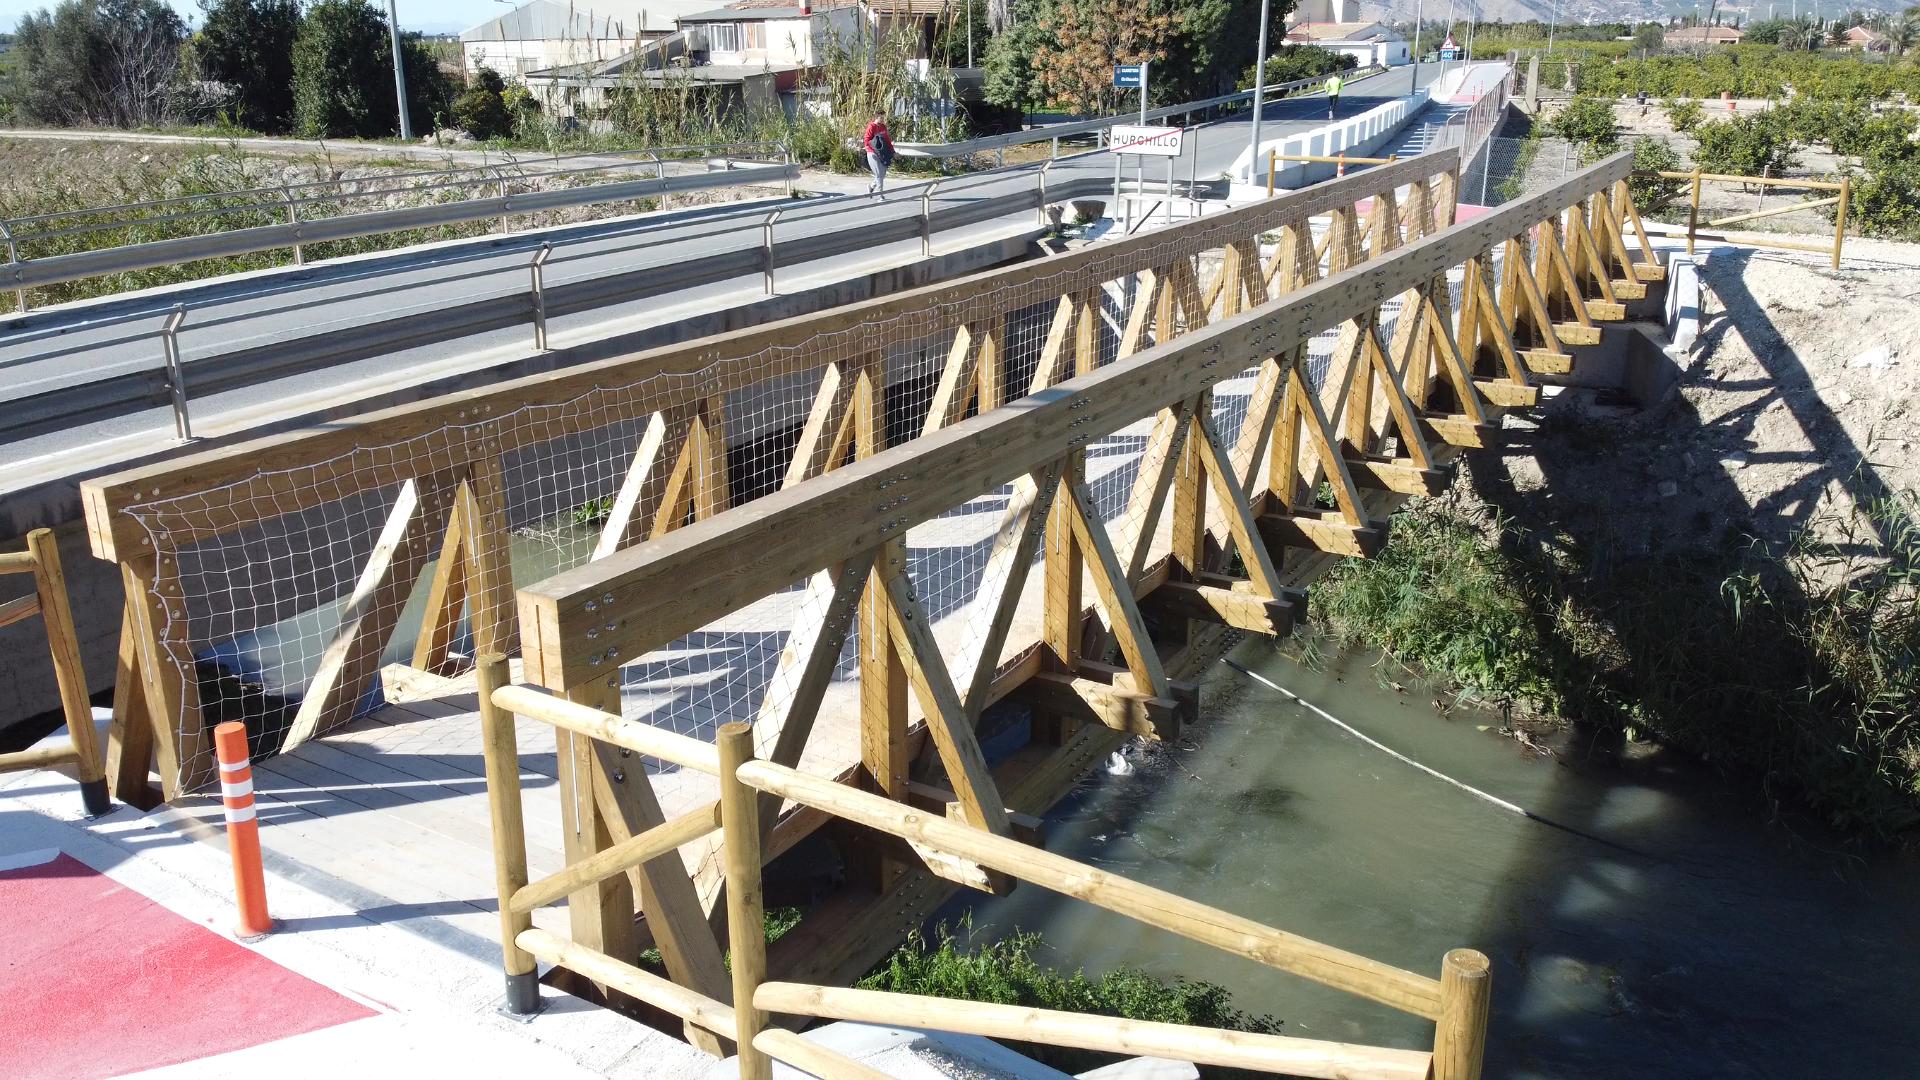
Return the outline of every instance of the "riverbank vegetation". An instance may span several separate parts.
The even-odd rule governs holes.
[[[968,928],[964,923],[957,934],[943,924],[930,936],[915,933],[881,965],[858,984],[859,988],[1278,1035],[1283,1024],[1271,1016],[1251,1014],[1235,1008],[1227,991],[1214,983],[1183,979],[1163,980],[1137,969],[1120,967],[1093,978],[1078,968],[1067,975],[1043,965],[1040,957],[1044,947],[1039,934],[1018,931],[994,941],[964,940]],[[1075,1074],[1115,1060],[1115,1056],[1044,1045],[1009,1043],[1014,1049],[1063,1071]],[[1202,1068],[1202,1076],[1212,1080],[1253,1075],[1236,1070]]]
[[[1900,496],[1813,523],[1778,551],[1730,532],[1717,550],[1661,553],[1622,560],[1545,525],[1529,526],[1445,499],[1426,500],[1395,517],[1390,541],[1377,559],[1347,561],[1313,589],[1314,611],[1343,642],[1377,648],[1487,699],[1514,700],[1535,713],[1667,742],[1753,782],[1771,800],[1803,803],[1838,827],[1878,838],[1911,837],[1920,819],[1920,503]]]

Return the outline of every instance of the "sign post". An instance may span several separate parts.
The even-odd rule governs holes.
[[[1143,61],[1137,64],[1115,64],[1113,71],[1113,87],[1120,89],[1138,88],[1139,93],[1139,123],[1144,127],[1146,123],[1149,61]],[[1121,194],[1122,164],[1116,151],[1115,167],[1114,198],[1117,209]],[[1136,184],[1143,180],[1138,173],[1141,166],[1137,165]],[[1110,135],[1110,142],[1117,142]]]
[[[1117,176],[1120,169],[1121,155],[1133,155],[1136,161],[1136,173],[1143,190],[1144,180],[1144,158],[1151,156],[1164,157],[1167,163],[1167,221],[1171,223],[1171,204],[1173,196],[1173,162],[1182,153],[1184,129],[1180,127],[1115,125],[1110,131],[1109,148],[1115,155]],[[1120,197],[1116,185],[1116,203]]]

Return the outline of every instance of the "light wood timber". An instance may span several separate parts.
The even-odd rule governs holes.
[[[0,605],[0,627],[6,627],[41,614],[41,607],[38,597],[34,595],[25,595]]]
[[[742,781],[791,800],[817,806],[849,821],[934,847],[1029,882],[1217,948],[1428,1019],[1440,1016],[1440,989],[1438,981],[1258,923],[1007,838],[923,814],[879,797],[768,762],[751,762],[737,770]]]
[[[159,803],[159,794],[149,782],[157,746],[164,744],[170,756],[173,752],[173,738],[157,715],[147,708],[145,683],[138,641],[142,632],[131,596],[123,600],[123,613],[116,660],[114,690],[106,756],[106,769],[111,796],[138,809],[149,810]],[[163,728],[156,734],[156,724]]]
[[[452,510],[440,545],[411,662],[413,668],[432,675],[451,676],[457,668],[449,654],[467,602],[469,570],[465,553],[465,535],[468,527],[465,521],[467,500],[456,490]]]
[[[615,844],[536,882],[522,885],[509,895],[506,910],[515,915],[526,914],[648,861],[675,851],[683,845],[710,834],[722,826],[719,802],[708,802]]]
[[[483,755],[488,797],[504,970],[509,977],[529,976],[535,969],[534,958],[517,944],[518,936],[532,926],[526,909],[515,908],[514,900],[527,887],[529,875],[517,738],[513,715],[494,703],[493,694],[509,680],[508,658],[498,653],[476,658],[477,705],[482,732]]]
[[[1035,395],[1018,410],[995,410],[834,474],[791,502],[779,492],[757,502],[749,515],[728,520],[724,535],[698,523],[653,546],[638,560],[624,552],[591,568],[563,573],[524,593],[538,623],[545,607],[555,635],[543,635],[544,652],[559,646],[561,668],[571,634],[560,627],[574,618],[564,597],[613,594],[620,610],[641,613],[615,634],[622,646],[652,647],[734,607],[765,580],[796,580],[859,544],[870,546],[894,532],[871,509],[878,501],[906,496],[918,515],[931,515],[1073,449],[1081,426],[1108,432],[1182,397],[1181,389],[1204,390],[1217,377],[1206,367],[1218,355],[1270,355],[1298,344],[1275,336],[1279,326],[1301,336],[1369,310],[1375,296],[1403,291],[1518,230],[1572,192],[1611,182],[1623,163],[1610,161],[1581,174],[1566,185],[1524,199],[1313,286],[1295,291],[1254,313],[1199,330]],[[642,578],[672,569],[671,587],[636,596]],[[895,489],[878,499],[874,488],[883,481]],[[823,529],[807,528],[801,517],[816,517]]]
[[[1165,285],[1165,270],[1154,269],[1137,274],[1132,304],[1117,347],[1116,359],[1124,359],[1150,344],[1150,333],[1154,328],[1155,317]]]
[[[1411,459],[1388,459],[1376,456],[1366,456],[1351,452],[1344,458],[1356,485],[1361,489],[1390,491],[1406,495],[1436,496],[1444,491],[1451,479],[1451,472],[1443,468],[1422,468],[1411,463]]]
[[[1004,807],[963,704],[947,670],[923,609],[903,568],[892,568],[882,583],[893,606],[892,631],[909,680],[926,714],[928,730],[971,826],[1005,836],[1009,829]]]
[[[339,629],[325,650],[280,746],[282,754],[350,719],[377,667],[405,603],[427,562],[434,538],[444,534],[461,478],[444,474],[403,484],[381,534],[341,612]]]
[[[269,505],[286,514],[372,489],[396,485],[407,477],[370,456],[380,447],[413,439],[418,460],[447,464],[463,460],[477,447],[492,455],[509,454],[526,445],[581,433],[619,418],[638,420],[666,408],[748,387],[768,377],[765,350],[796,350],[843,329],[911,314],[923,319],[926,334],[949,329],[972,317],[982,290],[1018,287],[1153,252],[1168,253],[1170,243],[1193,253],[1219,246],[1221,236],[1264,232],[1326,212],[1328,207],[1391,177],[1401,183],[1440,167],[1456,152],[1446,150],[1208,217],[1202,229],[1142,235],[821,312],[754,326],[693,342],[644,350],[414,404],[131,469],[84,484],[94,554],[110,560],[141,550],[150,535],[126,507],[231,486],[231,505]],[[164,540],[179,547],[247,525],[209,521],[176,522]],[[514,421],[524,407],[578,405],[537,425]],[[297,463],[310,481],[289,487],[280,471]]]
[[[759,814],[760,796],[736,778],[738,768],[754,758],[754,737],[748,724],[733,722],[722,725],[715,734],[721,765],[720,783],[730,952],[729,959],[740,1080],[772,1080],[771,1060],[754,1042],[770,1018],[754,1002],[755,991],[766,980],[767,968]]]
[[[1092,502],[1092,496],[1083,482],[1071,487],[1071,529],[1084,558],[1109,624],[1132,676],[1133,688],[1146,696],[1164,696],[1168,681],[1157,651],[1142,618],[1125,571]]]
[[[181,793],[182,768],[192,762],[207,762],[211,749],[203,726],[198,682],[186,636],[186,616],[180,596],[176,566],[171,557],[144,555],[121,562],[124,591],[134,615],[134,628],[143,691],[141,695],[154,727],[154,762],[160,776],[163,800],[171,801]]]
[[[1294,622],[1293,606],[1284,600],[1272,599],[1217,586],[1178,581],[1169,581],[1162,584],[1141,601],[1143,607],[1163,611],[1172,617],[1208,621],[1232,628],[1278,637],[1288,635]]]
[[[1431,1080],[1479,1080],[1482,1070],[1491,997],[1490,965],[1487,956],[1474,950],[1456,949],[1448,952],[1443,960],[1440,992],[1441,1015],[1437,1018]]]
[[[956,684],[964,688],[967,717],[976,721],[986,704],[1000,656],[1015,618],[1038,542],[1046,529],[1048,508],[1053,503],[1059,480],[1059,468],[1047,465],[1039,472],[1016,481],[1007,510],[1003,514],[973,606],[968,612],[961,657],[954,671]]]
[[[677,851],[670,851],[637,865],[629,875],[637,889],[639,904],[670,976],[677,982],[723,1001],[728,997],[728,978],[720,948],[687,868]],[[561,778],[562,801],[577,801],[582,817],[590,816],[597,827],[580,832],[581,843],[566,852],[569,865],[665,824],[667,820],[642,763],[621,757],[617,748],[575,736],[571,741],[575,760],[572,774]],[[631,896],[628,892],[624,912],[616,905],[599,910],[600,935],[632,947],[633,935]],[[726,1055],[723,1042],[691,1025],[685,1032],[690,1042],[717,1057]],[[577,897],[593,892],[588,889],[569,898],[570,911]],[[568,696],[579,697],[583,689],[575,687]],[[616,690],[610,706],[619,708]]]
[[[105,764],[100,750],[89,697],[89,690],[69,604],[68,590],[54,532],[44,528],[30,531],[26,537],[28,553],[35,563],[35,592],[33,599],[44,626],[69,743],[74,756],[77,777],[84,785],[103,780]]]
[[[772,982],[761,985],[754,1000],[765,1009],[835,1020],[920,1027],[1007,1040],[1159,1058],[1333,1080],[1426,1080],[1431,1055],[1425,1053],[1006,1005],[875,991]]]
[[[977,356],[971,328],[964,325],[957,328],[925,419],[922,435],[956,423],[965,418],[977,380],[974,369]]]
[[[650,534],[666,494],[669,481],[683,454],[695,417],[695,411],[686,405],[654,413],[649,419],[603,525],[591,558],[601,558]]]
[[[1317,550],[1345,556],[1366,558],[1378,553],[1387,538],[1384,523],[1361,526],[1350,525],[1333,514],[1296,511],[1290,514],[1265,513],[1255,519],[1266,544],[1270,545]]]

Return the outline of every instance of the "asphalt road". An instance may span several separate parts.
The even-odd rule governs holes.
[[[919,217],[924,183],[891,183],[883,200],[852,196],[707,208],[626,222],[600,223],[449,244],[271,272],[35,313],[0,324],[0,427],[3,440],[7,414],[25,415],[34,397],[131,372],[164,368],[160,329],[176,304],[186,304],[188,315],[178,338],[196,425],[226,426],[339,400],[364,383],[442,371],[530,341],[530,328],[515,327],[270,380],[210,397],[192,396],[194,364],[211,356],[345,329],[370,320],[430,312],[452,304],[502,296],[525,304],[531,258],[543,241],[555,243],[545,280],[554,285],[652,266],[669,267],[761,244],[761,222],[772,205],[785,206],[775,230],[779,239],[869,227],[880,221]],[[155,440],[172,437],[172,413],[159,406],[2,442],[0,493],[152,451]],[[1243,115],[1190,130],[1176,174],[1218,178],[1246,146],[1251,118]],[[556,335],[670,308],[695,307],[760,287],[757,275],[555,321],[549,331]],[[934,211],[1034,189],[1038,164],[942,181],[932,200]],[[1353,84],[1340,103],[1339,116],[1352,116],[1412,91],[1411,71],[1403,68]],[[1324,98],[1307,97],[1271,102],[1264,111],[1263,137],[1313,128],[1328,119]],[[1049,185],[1077,176],[1111,177],[1113,157],[1095,152],[1059,161],[1049,175]],[[985,233],[1032,214],[1027,211],[967,227]],[[832,269],[833,259],[783,274]],[[1421,68],[1422,86],[1439,72],[1432,66]],[[849,263],[881,253],[841,257]]]

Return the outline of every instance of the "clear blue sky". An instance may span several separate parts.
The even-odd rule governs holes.
[[[493,0],[396,0],[402,28],[432,33],[455,33],[509,10],[509,6]],[[33,11],[56,6],[59,0],[0,0],[0,31],[10,32],[22,16]],[[169,0],[172,5],[197,26],[201,12],[197,0]],[[387,0],[372,0],[383,8]]]

